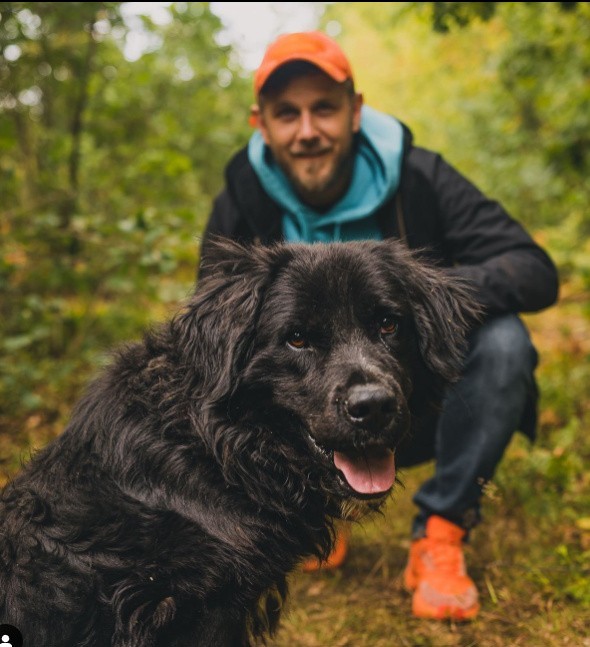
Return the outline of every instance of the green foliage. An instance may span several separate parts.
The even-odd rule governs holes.
[[[464,27],[470,23],[473,19],[478,18],[485,21],[490,19],[495,13],[497,2],[433,2],[426,4],[430,4],[432,8],[432,21],[433,29],[438,32],[445,33],[449,32],[454,25]]]
[[[222,25],[203,2],[171,5],[169,23],[155,26],[148,18],[124,19],[123,3],[0,3],[0,194],[4,197],[0,206],[0,283],[3,295],[0,305],[0,361],[3,367],[0,383],[0,412],[19,417],[38,410],[55,411],[67,384],[77,384],[105,349],[118,340],[136,336],[154,314],[150,303],[174,302],[187,293],[194,281],[199,239],[214,195],[221,185],[223,165],[246,136],[249,86],[231,60],[229,48],[219,47],[213,38]],[[133,61],[124,57],[125,42],[140,31],[148,44],[146,53]],[[53,395],[48,384],[60,386]]]
[[[577,3],[575,10],[564,11],[560,3],[336,3],[328,7],[326,22],[341,23],[340,39],[351,56],[361,89],[370,103],[403,119],[413,129],[418,144],[437,149],[487,193],[500,199],[513,214],[534,232],[550,227],[569,230],[569,252],[589,237],[590,227],[587,206],[590,201],[590,186],[587,180],[590,169],[590,94],[589,74],[590,46],[590,3]],[[432,12],[436,10],[446,17],[448,29],[444,35],[432,31]],[[564,279],[581,270],[586,254],[580,254],[575,263],[570,261],[563,266]],[[459,29],[457,22],[469,25]]]
[[[498,5],[503,3],[491,2],[430,2],[426,3],[414,3],[429,5],[431,10],[431,15],[432,27],[434,31],[442,33],[448,33],[455,27],[465,27],[471,24],[475,20],[479,19],[485,21],[490,20],[496,13]],[[561,11],[568,12],[574,11],[580,3],[576,2],[559,2],[553,4],[557,5]],[[534,2],[526,2],[523,4],[532,5],[539,4]]]
[[[556,548],[556,552],[563,570],[567,573],[568,581],[564,583],[563,591],[566,595],[573,599],[584,603],[590,607],[590,569],[587,567],[590,562],[590,550],[586,550],[582,552],[576,551],[566,544],[561,544]]]

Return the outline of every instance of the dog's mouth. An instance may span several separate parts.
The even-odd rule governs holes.
[[[333,451],[333,457],[334,465],[343,475],[349,486],[357,493],[363,495],[375,496],[387,493],[394,485],[396,473],[394,452],[387,448],[368,448],[363,450],[339,451]]]
[[[377,498],[382,497],[390,491],[394,484],[396,476],[395,455],[393,450],[382,446],[375,446],[358,449],[351,449],[331,450],[321,445],[310,435],[308,435],[315,449],[324,459],[333,463],[337,470],[339,479],[360,498]]]

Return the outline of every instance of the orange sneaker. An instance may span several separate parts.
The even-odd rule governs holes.
[[[410,548],[409,560],[404,573],[405,586],[413,593],[412,612],[415,617],[435,619],[469,620],[475,617],[479,611],[478,593],[473,581],[466,573],[462,544],[466,530],[439,516],[430,516],[427,521],[425,537],[413,541]]]
[[[334,570],[340,567],[345,561],[348,551],[350,532],[349,524],[341,524],[337,526],[334,548],[325,560],[321,561],[317,558],[313,557],[303,562],[300,569],[305,572],[313,572],[321,569]]]

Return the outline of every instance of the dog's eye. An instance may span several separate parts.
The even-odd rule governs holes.
[[[287,344],[292,348],[298,350],[306,348],[308,345],[308,341],[306,337],[300,331],[296,331],[291,334],[287,340]]]
[[[380,322],[380,326],[379,330],[381,335],[391,335],[396,333],[398,329],[398,322],[395,318],[386,316],[382,318]]]

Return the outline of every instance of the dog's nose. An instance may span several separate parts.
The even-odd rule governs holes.
[[[395,402],[393,396],[388,390],[381,386],[377,385],[365,384],[367,385],[355,385],[349,389],[345,407],[346,412],[353,422],[361,424],[365,427],[376,430],[383,429],[392,421],[395,411]]]

